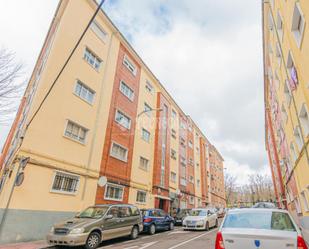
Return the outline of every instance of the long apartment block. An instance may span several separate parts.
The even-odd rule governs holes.
[[[278,205],[289,210],[302,228],[303,233],[309,238],[309,153],[308,149],[309,137],[309,70],[309,33],[308,23],[309,5],[308,1],[304,0],[294,1],[269,0],[271,1],[263,1],[263,25],[264,69],[265,113],[265,118],[266,148],[268,153],[269,163],[271,169]]]
[[[1,173],[0,184],[0,214],[2,225],[0,241],[9,242],[43,238],[53,223],[67,217],[90,205],[112,203],[130,203],[142,208],[161,208],[169,212],[175,208],[204,207],[208,205],[219,207],[225,207],[225,200],[223,174],[223,159],[217,149],[212,145],[190,117],[182,111],[171,96],[103,11],[99,11],[64,70],[48,95],[47,93],[98,6],[95,0],[61,0],[59,4],[11,130],[4,146],[0,160]],[[22,173],[24,177],[22,182],[14,187],[15,176]],[[45,96],[47,97],[38,112],[37,111]],[[19,167],[26,159],[27,163],[25,167]]]

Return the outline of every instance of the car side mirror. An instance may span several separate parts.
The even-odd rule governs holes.
[[[111,214],[107,215],[105,217],[106,220],[114,218],[113,217],[113,215]]]

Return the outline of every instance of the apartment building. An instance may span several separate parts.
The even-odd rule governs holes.
[[[29,240],[42,239],[53,224],[58,221],[71,216],[89,205],[112,203],[130,203],[142,208],[158,207],[170,212],[173,208],[186,207],[203,207],[212,204],[210,191],[212,183],[217,185],[216,189],[224,189],[224,181],[210,181],[210,157],[211,149],[215,151],[218,168],[217,176],[223,174],[223,159],[189,116],[185,114],[103,11],[99,11],[65,68],[54,85],[54,81],[98,6],[95,0],[61,0],[59,4],[39,57],[28,85],[17,116],[6,142],[0,160],[0,239],[1,243]],[[213,205],[225,205],[224,201],[218,202]]]
[[[306,0],[292,1],[271,0],[262,2],[263,18],[264,76],[265,106],[265,114],[266,146],[274,184],[276,197],[279,206],[288,208],[295,218],[297,219],[305,234],[309,235],[309,159],[308,146],[309,124],[308,112],[309,98],[308,88],[309,86],[309,38],[308,27],[306,18],[309,13],[309,4]]]

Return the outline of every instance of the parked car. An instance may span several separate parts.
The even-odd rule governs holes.
[[[268,202],[259,202],[257,203],[251,207],[254,208],[269,208],[273,209],[277,207],[276,206],[274,203]]]
[[[212,227],[217,227],[218,225],[218,219],[217,215],[213,209],[200,208],[198,209],[192,209],[190,213],[183,221],[183,226],[184,230],[207,230],[207,231]]]
[[[144,227],[143,231],[148,233],[151,235],[155,234],[157,231],[162,230],[173,230],[174,228],[174,218],[172,217],[164,211],[160,209],[142,209],[141,211],[143,218],[143,227]]]
[[[180,209],[176,214],[174,218],[175,220],[175,225],[182,225],[183,221],[184,218],[189,215],[189,214],[191,210],[192,209]]]
[[[224,219],[217,234],[216,240],[215,249],[254,249],[258,248],[279,249],[289,248],[308,249],[302,236],[297,226],[289,214],[287,210],[271,209],[258,209],[249,208],[245,209],[239,209],[229,210]]]
[[[139,232],[143,230],[142,218],[139,210],[137,207],[130,205],[97,205],[89,207],[72,218],[54,225],[47,236],[47,242],[51,245],[73,246],[80,245],[85,245],[85,248],[89,249],[93,249],[98,247],[102,241],[112,239],[117,237],[130,236],[131,239],[137,239]]]

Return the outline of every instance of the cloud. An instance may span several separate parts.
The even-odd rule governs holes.
[[[159,20],[155,10],[160,8],[162,1],[144,1],[141,6],[137,0],[124,0],[105,5],[106,12],[125,34],[146,63],[169,91],[186,113],[190,115],[219,150],[225,159],[225,167],[233,169],[242,178],[254,172],[268,171],[264,142],[263,80],[262,75],[262,45],[260,1],[254,1],[238,0],[234,1],[226,0],[165,1],[164,10]]]

